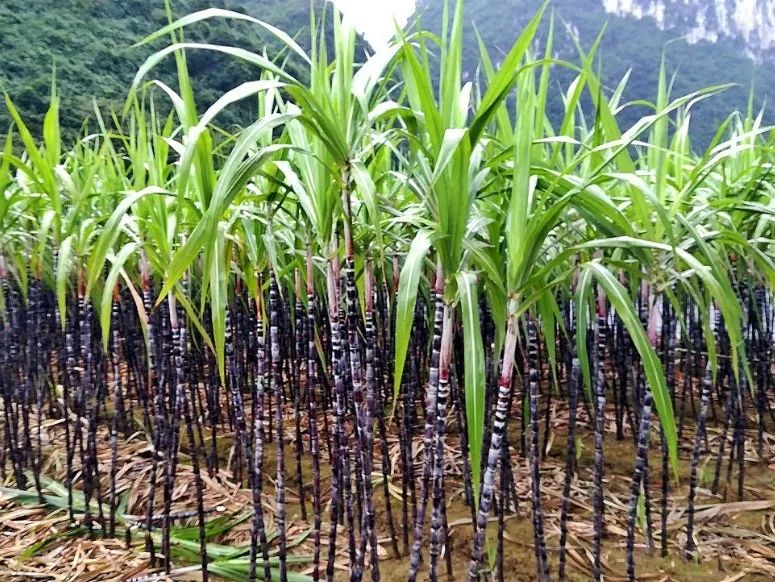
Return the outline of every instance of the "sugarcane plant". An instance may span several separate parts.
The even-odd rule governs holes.
[[[170,41],[140,65],[123,112],[95,112],[94,126],[69,147],[59,133],[60,99],[54,82],[41,140],[35,138],[10,98],[5,99],[13,124],[0,155],[0,374],[3,496],[65,509],[73,535],[121,537],[148,555],[150,570],[172,574],[179,561],[197,566],[203,579],[334,580],[343,569],[351,580],[382,579],[385,560],[402,560],[409,580],[465,575],[470,580],[506,580],[508,516],[529,512],[536,579],[567,579],[580,554],[589,555],[588,576],[602,580],[617,499],[628,499],[623,542],[627,579],[636,580],[638,535],[650,551],[658,534],[663,556],[684,536],[680,556],[700,560],[704,542],[694,526],[705,477],[713,494],[745,496],[748,428],[755,431],[757,456],[764,455],[771,415],[775,269],[772,257],[772,138],[759,113],[730,114],[705,150],[690,141],[692,107],[727,88],[717,85],[674,98],[663,58],[655,100],[644,117],[624,128],[619,117],[627,78],[609,92],[596,69],[599,38],[573,62],[554,55],[555,22],[537,11],[496,66],[480,38],[479,68],[472,79],[464,66],[464,2],[447,3],[440,36],[412,24],[384,46],[368,48],[340,12],[327,8],[311,22],[309,43],[239,11],[208,9],[175,19],[139,44]],[[192,51],[217,51],[255,66],[256,79],[229,90],[212,104],[199,104],[186,59]],[[214,18],[246,22],[283,48],[278,54],[185,41],[184,32]],[[610,442],[632,440],[632,473],[624,491],[606,476]],[[128,495],[126,454],[134,434],[145,440],[145,489],[139,497]],[[564,426],[559,511],[548,502],[546,473],[557,424]],[[225,523],[207,493],[217,483],[248,492],[242,513]],[[238,102],[253,104],[255,121],[239,131],[217,126],[222,112]],[[458,505],[470,519],[470,548],[454,545],[467,569],[455,571],[452,537],[462,523],[447,516]],[[570,526],[578,506],[591,507],[589,552],[571,553],[579,542]],[[686,460],[690,468],[684,531],[670,525]],[[575,77],[562,94],[559,119],[550,104],[560,66]],[[232,549],[220,543],[232,527],[247,519],[248,545]],[[166,58],[175,59],[176,87],[152,77]],[[708,447],[710,424],[721,427],[717,450]],[[681,459],[683,435],[693,434],[690,457]],[[559,520],[559,545],[551,542],[554,518]],[[63,442],[62,462],[49,462]],[[586,435],[593,458],[581,455]],[[542,55],[535,41],[546,32]]]

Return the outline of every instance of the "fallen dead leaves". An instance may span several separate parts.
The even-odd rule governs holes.
[[[160,576],[149,564],[141,542],[142,530],[135,530],[133,544],[128,548],[123,540],[57,536],[69,529],[67,510],[19,506],[0,499],[0,580],[107,581],[132,579],[136,582],[200,579],[198,566],[177,563],[169,577]],[[745,448],[748,466],[763,470],[746,479],[746,501],[726,501],[700,486],[695,518],[695,540],[705,568],[703,578],[717,582],[775,578],[775,474],[766,469],[775,457],[775,437],[767,433],[763,454],[759,457],[751,434]],[[625,466],[632,461],[632,443],[627,433],[623,442],[614,441],[613,422],[609,422],[611,431],[606,438],[607,469],[605,486],[606,530],[603,565],[606,581],[627,580],[623,561],[630,474]],[[696,579],[680,558],[685,541],[686,487],[671,488],[668,504],[668,539],[671,558],[661,560],[647,554],[643,530],[639,527],[636,538],[637,580],[666,582]],[[591,576],[591,470],[582,457],[571,491],[571,513],[569,522],[568,563],[571,579],[586,580]],[[547,439],[547,456],[541,468],[548,548],[555,562],[558,553],[560,493],[564,476],[564,458],[553,449],[565,449],[563,429],[567,417],[562,402],[552,406],[551,433]],[[152,452],[143,433],[136,433],[120,443],[116,490],[126,498],[126,515],[145,518]],[[463,458],[455,434],[451,434],[444,449],[451,536],[460,543],[453,560],[463,568],[467,565],[467,544],[471,523],[470,511],[462,502]],[[520,560],[532,560],[533,546],[529,528],[530,470],[512,444],[512,462],[520,511],[507,516],[504,538],[508,555],[516,552]],[[251,492],[236,482],[231,471],[222,468],[216,476],[203,471],[204,505],[211,513],[245,515],[251,508]],[[42,472],[62,482],[64,475],[64,439],[61,421],[45,421],[41,428],[48,455]],[[193,473],[186,456],[179,461],[172,512],[188,516],[196,506]],[[388,435],[392,480],[389,486],[394,516],[401,516],[400,448],[396,434]],[[386,527],[381,528],[379,554],[387,580],[401,579],[401,566],[408,558],[393,559]],[[235,546],[249,544],[250,522],[248,518],[216,540],[221,544]],[[651,478],[655,553],[659,552],[659,474]],[[269,531],[274,528],[274,487],[268,478],[262,499]],[[98,438],[101,475],[108,475],[110,456],[107,431],[101,428]],[[311,524],[298,518],[298,506],[290,505],[289,539],[308,531]],[[347,554],[343,548],[337,557],[337,579],[346,579]],[[411,449],[416,470],[420,470],[423,444],[418,436]],[[328,518],[330,489],[326,478],[323,484],[324,523]],[[296,549],[299,554],[312,554],[311,539],[304,540]],[[709,431],[708,449],[713,452],[721,431]],[[49,540],[34,556],[25,557],[24,551]],[[380,455],[375,455],[374,479],[381,479]],[[292,414],[289,410],[289,447],[294,441]],[[297,492],[290,487],[287,494],[291,503],[298,501]],[[512,427],[511,443],[519,443],[518,427]],[[323,527],[323,557],[325,561],[327,523]],[[381,504],[381,487],[374,490]],[[523,564],[522,570],[529,573],[531,565]],[[655,448],[651,454],[656,460],[660,452]],[[684,438],[691,439],[692,429],[687,430]],[[498,519],[492,518],[493,533]],[[580,426],[586,422],[581,411]],[[218,437],[228,439],[226,431]]]

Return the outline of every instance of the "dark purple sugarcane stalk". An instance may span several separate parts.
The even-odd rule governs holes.
[[[672,406],[675,407],[675,369],[677,357],[675,350],[676,323],[673,311],[667,297],[663,296],[663,308],[662,312],[663,322],[663,335],[661,339],[663,348],[663,360],[666,373],[667,384]],[[662,557],[668,557],[668,533],[667,524],[668,516],[667,501],[669,493],[669,460],[664,428],[660,422],[660,446],[662,471],[661,484],[660,516],[661,526],[660,544]]]
[[[737,493],[738,501],[743,501],[744,493],[744,486],[745,464],[744,460],[745,450],[745,438],[746,422],[745,403],[748,386],[747,376],[745,370],[741,369],[739,375],[739,380],[736,392],[737,400],[735,426],[735,440],[737,444],[737,456],[738,472]]]
[[[471,524],[476,523],[476,513],[478,508],[474,501],[472,468],[470,462],[469,452],[467,418],[465,412],[463,389],[460,385],[457,370],[451,385],[451,396],[454,401],[455,420],[458,428],[458,433],[463,464],[464,490],[464,502],[471,512]],[[454,340],[455,358],[456,362],[464,362],[464,346],[461,334],[456,334]],[[492,365],[492,358],[489,354],[490,350],[488,350],[487,363],[489,367],[486,376],[494,375],[491,369]],[[484,340],[485,345],[489,345],[489,338]]]
[[[105,385],[106,369],[106,363],[99,339],[99,333],[94,332],[97,321],[90,300],[87,312],[89,319],[89,351],[86,355],[86,370],[90,380],[90,398],[88,402],[91,414],[88,448],[91,467],[91,482],[93,490],[93,496],[97,503],[97,518],[103,537],[107,537],[107,523],[104,513],[102,487],[100,478],[97,451],[97,434],[100,418],[100,412],[102,408],[107,418],[107,389]]]
[[[296,464],[297,482],[302,520],[307,521],[306,497],[302,467],[303,444],[301,422],[301,408],[303,397],[301,378],[300,372],[303,366],[305,349],[304,342],[304,312],[302,300],[301,277],[298,269],[295,274],[295,292],[296,300],[294,312],[295,317],[294,336],[295,340],[292,376],[295,382],[294,412],[296,445]]]
[[[702,383],[702,388],[700,410],[695,438],[691,464],[689,493],[688,497],[687,520],[687,541],[685,549],[685,555],[687,560],[694,559],[695,548],[693,527],[694,521],[696,490],[698,482],[698,473],[700,450],[705,436],[708,405],[710,393],[712,386],[712,377],[709,365]]]
[[[724,398],[724,423],[718,449],[719,448],[714,468],[714,476],[710,491],[715,495],[717,493],[720,474],[728,432],[732,416],[732,409],[734,402],[732,389],[729,386],[726,390],[726,398]],[[719,309],[715,309],[714,330],[716,342],[719,347],[719,353],[723,355],[729,355],[728,344],[728,337],[725,326],[725,321]],[[719,400],[723,397],[724,383],[724,379],[729,377],[731,381],[732,376],[728,358],[723,358],[720,360],[719,371],[716,377],[718,396]]]
[[[148,390],[152,397],[155,420],[155,426],[152,439],[152,459],[145,527],[145,547],[150,556],[150,564],[155,565],[155,548],[151,534],[152,523],[151,519],[154,513],[154,507],[159,457],[164,445],[164,419],[161,386],[157,383],[156,356],[156,344],[155,340],[156,332],[152,310],[153,306],[152,290],[148,261],[143,257],[140,264],[143,300],[143,304],[146,315],[147,338],[146,351],[148,377],[147,382]]]
[[[436,427],[434,440],[433,469],[433,506],[430,541],[430,575],[432,581],[438,578],[438,560],[441,550],[442,539],[444,492],[444,449],[447,407],[450,391],[449,383],[452,349],[452,342],[454,311],[453,307],[445,302],[443,317],[439,372],[439,384],[436,399]]]
[[[327,277],[329,318],[333,372],[334,380],[334,396],[333,400],[334,422],[333,449],[337,458],[332,467],[332,497],[328,557],[326,569],[326,577],[329,582],[333,581],[338,521],[343,507],[348,505],[346,496],[348,491],[344,482],[350,480],[350,469],[348,440],[345,431],[344,374],[342,336],[339,314],[339,295],[338,291],[339,267],[337,256],[333,253],[333,258],[328,262]],[[349,537],[350,543],[350,561],[354,561],[354,533],[350,527]],[[337,246],[334,239],[333,249]]]
[[[538,450],[539,444],[538,411],[539,387],[540,380],[538,348],[538,336],[536,322],[532,317],[528,319],[528,376],[530,396],[530,427],[531,435],[530,448],[531,470],[531,485],[536,565],[537,563],[537,579],[543,581],[549,581],[549,565],[544,537],[543,514],[540,497],[540,454]]]
[[[174,293],[170,293],[168,297],[169,315],[169,323],[171,334],[171,342],[170,346],[172,351],[173,373],[171,380],[174,384],[174,400],[172,399],[173,389],[170,390],[171,408],[170,430],[165,455],[165,473],[162,530],[162,549],[165,573],[169,574],[171,569],[171,534],[170,529],[172,525],[171,514],[171,506],[177,467],[177,460],[179,445],[180,419],[182,415],[183,398],[179,395],[185,391],[185,375],[183,355],[180,338],[181,330],[179,323],[176,299]]]
[[[264,327],[264,304],[260,291],[255,302],[257,312],[256,317],[256,372],[253,398],[255,413],[253,421],[254,425],[254,435],[253,476],[251,486],[252,490],[253,520],[251,531],[251,542],[249,560],[249,573],[248,578],[251,582],[256,579],[256,562],[259,543],[262,552],[264,579],[271,579],[271,574],[267,539],[261,498],[263,485],[264,447],[264,425],[267,381],[265,368],[266,356],[266,341]],[[257,287],[261,289],[261,279]]]
[[[646,532],[646,550],[648,555],[652,555],[654,550],[652,507],[651,494],[649,481],[650,471],[648,454],[648,450],[647,448],[642,480],[643,484],[644,506],[644,513]]]
[[[641,298],[640,319],[647,331],[647,336],[652,347],[656,350],[659,339],[657,330],[658,316],[656,297],[650,291],[649,285],[644,281],[641,285]],[[649,484],[650,471],[648,454],[649,450],[647,446],[643,451],[645,456],[642,474],[642,478],[646,532],[646,546],[649,556],[654,552],[651,494]],[[639,369],[640,390],[645,395],[650,389],[646,384],[645,371],[641,362]]]
[[[373,488],[371,484],[371,474],[365,472],[371,460],[366,461],[365,457],[372,455],[363,449],[366,442],[365,427],[368,403],[365,397],[362,373],[359,327],[359,308],[355,277],[354,250],[347,220],[344,221],[346,254],[344,269],[346,304],[347,313],[346,318],[347,340],[349,351],[349,373],[352,392],[352,405],[354,413],[356,472],[360,472],[360,477],[357,481],[358,492],[357,496],[360,500],[361,516],[360,520],[361,542],[357,550],[351,575],[352,582],[359,582],[363,575],[365,556],[368,539],[369,504],[371,501],[373,509],[373,499],[369,500],[373,495]]]
[[[719,448],[715,463],[714,474],[714,478],[711,487],[711,494],[717,495],[721,469],[730,425],[733,414],[733,409],[735,405],[734,390],[730,385],[727,390],[724,419],[724,424],[719,442]]]
[[[772,305],[772,294],[768,291],[764,294],[763,316],[764,324],[762,342],[763,342],[762,363],[765,384],[764,389],[765,395],[772,393],[772,374],[769,373],[772,363],[772,344],[771,340],[775,326],[773,324],[773,318],[775,315],[775,310]],[[765,402],[770,419],[775,423],[775,415],[772,408],[770,398],[765,397]]]
[[[184,347],[184,365],[187,372],[187,379],[188,389],[186,397],[192,424],[192,432],[194,439],[191,445],[197,458],[197,470],[201,470],[207,463],[207,455],[204,431],[200,419],[205,419],[208,413],[205,403],[203,403],[200,385],[206,386],[202,356],[202,350],[197,350],[193,340],[193,334],[185,333],[186,343]],[[186,317],[185,310],[179,304],[180,319],[185,327]],[[184,281],[184,286],[188,289],[188,281]]]
[[[27,489],[27,480],[25,472],[25,448],[19,433],[20,414],[22,414],[23,400],[22,389],[23,385],[21,369],[23,365],[23,335],[18,332],[21,328],[21,315],[19,306],[21,299],[15,291],[12,295],[6,285],[6,300],[9,304],[9,316],[6,337],[9,341],[9,355],[10,367],[6,391],[7,396],[8,424],[10,428],[9,441],[14,475],[18,488]]]
[[[255,299],[246,295],[247,310],[244,316],[246,331],[248,336],[244,354],[243,355],[245,363],[246,375],[245,381],[250,391],[250,418],[252,422],[247,422],[248,438],[253,447],[253,451],[255,451],[255,421],[257,414],[256,408],[257,404],[255,387],[256,383],[257,370],[256,355],[258,351],[256,332],[257,328],[255,319],[257,311]],[[253,458],[248,458],[245,462],[253,463]]]
[[[614,323],[616,346],[616,351],[614,357],[617,370],[619,401],[619,414],[620,418],[617,422],[617,440],[624,440],[623,424],[625,415],[630,426],[634,426],[633,414],[630,405],[628,395],[629,361],[631,361],[632,349],[632,343],[619,316],[614,317]]]
[[[371,561],[370,567],[372,582],[378,582],[380,578],[374,499],[372,483],[373,451],[373,420],[375,412],[378,408],[375,400],[381,400],[377,385],[375,367],[376,335],[374,325],[374,279],[371,262],[367,261],[364,273],[364,298],[365,308],[364,312],[365,350],[365,363],[366,367],[365,382],[365,401],[362,408],[363,436],[362,450],[363,456],[364,490],[364,517],[363,538],[368,540],[371,551],[370,557]],[[381,411],[381,401],[378,409]],[[387,519],[392,520],[390,514]]]
[[[113,392],[113,416],[110,429],[111,451],[109,505],[110,507],[109,534],[112,538],[115,534],[115,513],[117,506],[116,490],[117,452],[117,445],[119,425],[119,419],[123,410],[123,398],[121,390],[120,367],[120,346],[118,321],[119,317],[119,299],[118,286],[115,287],[111,315],[111,357]]]
[[[557,382],[555,367],[550,365],[549,373],[550,377],[547,388],[547,401],[545,405],[544,418],[544,432],[541,450],[541,459],[545,459],[548,453],[549,441],[551,434],[551,418],[553,389]],[[544,365],[543,356],[544,352],[541,348],[541,344],[539,342],[539,364],[538,368],[539,376],[539,387],[543,374]],[[558,335],[555,329],[555,338]],[[553,324],[556,326],[556,322]]]
[[[630,504],[627,525],[627,538],[626,555],[628,580],[635,581],[634,545],[634,538],[638,499],[641,492],[641,488],[646,486],[643,479],[646,468],[647,451],[649,444],[649,436],[652,398],[651,391],[646,388],[643,400],[643,404],[640,416],[640,422],[638,434],[638,442],[636,462],[631,485]]]
[[[124,428],[125,438],[130,438],[134,425],[134,400],[132,392],[134,386],[134,395],[141,405],[143,414],[143,426],[151,426],[151,415],[149,407],[148,394],[144,382],[145,378],[142,368],[141,356],[144,352],[144,344],[139,331],[139,318],[129,317],[137,313],[129,309],[130,314],[120,309],[119,320],[121,332],[119,337],[121,352],[127,363],[127,372],[125,397],[128,403],[128,409]],[[131,295],[122,297],[122,301],[132,301]]]
[[[9,341],[7,336],[6,329],[8,327],[7,316],[4,309],[2,316],[2,327],[0,327],[0,391],[2,394],[4,406],[4,442],[2,447],[0,447],[0,478],[5,482],[6,476],[7,453],[10,455],[13,464],[15,467],[10,424],[10,399],[8,393],[8,388],[10,381],[8,377],[9,363],[8,350],[9,352]]]
[[[472,547],[472,558],[469,565],[468,578],[469,582],[477,582],[479,575],[479,571],[483,556],[487,523],[492,506],[495,484],[495,478],[498,462],[501,456],[501,447],[507,426],[512,388],[512,378],[514,367],[514,361],[518,339],[518,319],[516,314],[517,306],[516,300],[512,299],[509,304],[509,317],[507,325],[496,408],[494,413],[486,463],[483,475]],[[543,568],[538,571],[543,572]]]
[[[29,262],[27,268],[28,290],[26,304],[23,298],[21,305],[20,321],[21,325],[16,332],[20,334],[20,342],[21,346],[19,368],[19,386],[21,393],[20,405],[23,429],[23,442],[21,446],[21,451],[24,467],[28,468],[33,452],[30,424],[30,416],[33,407],[34,381],[34,372],[31,365],[31,360],[34,356],[35,348],[35,327],[34,302],[35,286],[33,280],[30,263]],[[39,501],[43,500],[38,474],[34,474],[34,479]]]
[[[411,338],[417,337],[414,332],[416,327],[418,305],[416,305],[408,353],[409,371],[404,373],[400,389],[402,406],[399,427],[399,443],[401,454],[402,493],[402,538],[404,553],[408,555],[410,550],[409,539],[409,529],[410,525],[409,510],[410,497],[414,501],[414,496],[408,492],[414,491],[413,474],[413,464],[411,460],[411,441],[412,437],[411,414],[411,407],[415,404],[412,392],[413,384],[411,380],[415,370],[414,357],[415,349]],[[393,288],[398,289],[399,275],[397,260],[393,257]],[[412,503],[413,507],[412,521],[416,520],[416,504]],[[392,327],[388,332],[390,338],[395,331]],[[408,375],[410,380],[405,380]],[[392,386],[393,382],[387,385]]]
[[[179,446],[179,419],[183,417],[192,463],[192,469],[194,474],[195,496],[197,508],[195,514],[197,518],[200,547],[200,563],[203,581],[208,579],[207,556],[203,493],[203,485],[200,473],[198,455],[191,410],[186,391],[186,361],[189,350],[184,311],[178,305],[175,295],[171,293],[168,301],[171,333],[172,331],[175,393],[172,424],[174,432],[170,440],[170,449],[171,466],[168,474],[172,476],[172,486],[174,482]],[[163,516],[165,532],[169,532],[173,517],[169,510],[168,496],[165,495],[165,510]],[[165,553],[165,564],[169,565],[169,539],[167,539],[167,549]],[[184,294],[187,281],[182,282]]]
[[[417,501],[417,512],[414,528],[414,540],[411,549],[409,571],[407,576],[408,582],[414,582],[417,576],[421,559],[424,526],[433,462],[433,442],[437,394],[439,387],[439,371],[442,342],[442,330],[444,314],[443,287],[443,274],[439,265],[436,273],[435,290],[435,309],[434,324],[428,386],[426,390],[425,405],[425,421],[423,435],[423,471],[420,486],[420,495]]]
[[[473,488],[473,478],[470,460],[470,448],[468,442],[468,425],[465,407],[463,389],[460,385],[459,379],[455,376],[452,386],[452,396],[455,401],[455,412],[459,435],[460,439],[461,453],[463,460],[464,486],[464,500],[470,511],[472,524],[476,523],[477,506],[474,500],[475,498]],[[457,361],[463,361],[459,357]]]
[[[726,475],[726,484],[723,495],[724,502],[726,501],[732,481],[732,473],[738,454],[738,422],[740,398],[738,396],[738,384],[737,379],[732,379],[732,386],[730,389],[732,396],[732,404],[730,412],[731,416],[732,438],[730,445]]]
[[[595,417],[593,491],[593,578],[598,582],[602,580],[601,557],[601,546],[604,533],[604,522],[603,517],[604,508],[602,484],[603,480],[603,450],[605,423],[605,392],[606,374],[605,370],[606,360],[606,300],[601,288],[599,288],[597,302],[596,353],[594,384],[595,408]]]
[[[505,536],[505,519],[510,491],[508,481],[510,473],[509,468],[509,457],[508,444],[506,441],[501,449],[500,478],[500,491],[498,511],[498,522],[495,575],[496,582],[505,582],[504,572],[505,566],[504,544]]]
[[[758,434],[757,447],[757,453],[760,458],[764,455],[764,442],[766,402],[766,383],[765,379],[767,372],[767,342],[765,334],[764,318],[765,308],[764,287],[758,283],[751,294],[753,306],[754,316],[749,315],[749,319],[753,319],[752,324],[753,328],[752,339],[753,347],[752,351],[755,355],[756,367],[756,401]]]
[[[226,340],[225,344],[226,356],[227,390],[231,397],[231,414],[235,435],[234,442],[233,469],[236,481],[242,484],[243,478],[243,458],[246,462],[250,457],[249,448],[250,442],[245,414],[240,356],[240,338],[241,334],[239,312],[239,298],[241,281],[238,277],[235,283],[235,304],[226,307]],[[247,462],[248,476],[248,483],[252,480],[250,464]]]
[[[385,507],[385,514],[394,557],[398,559],[400,554],[393,515],[390,490],[391,467],[385,418],[385,403],[393,401],[388,392],[393,385],[393,380],[389,370],[393,367],[383,364],[391,359],[392,349],[389,343],[392,330],[389,318],[388,307],[381,304],[380,295],[375,286],[372,301],[376,301],[377,313],[381,318],[382,333],[378,339],[374,316],[374,304],[371,305],[370,321],[366,321],[365,334],[367,351],[366,352],[367,380],[369,373],[369,365],[372,369],[372,393],[373,407],[370,411],[372,421],[368,425],[369,430],[373,431],[372,420],[376,418],[380,439],[380,447],[382,463],[383,491]],[[374,283],[373,265],[369,262],[366,270],[368,278]],[[369,450],[373,449],[373,433]],[[376,546],[376,529],[374,529],[374,541]],[[382,298],[387,298],[386,293]]]
[[[562,499],[560,523],[560,535],[559,544],[560,548],[558,581],[563,582],[565,578],[566,552],[567,536],[568,532],[567,523],[570,504],[570,494],[574,471],[576,450],[576,441],[575,432],[577,417],[579,379],[580,373],[580,363],[577,357],[573,357],[570,375],[568,383],[568,404],[569,408],[565,471]]]
[[[283,387],[281,375],[281,360],[279,331],[280,315],[280,303],[278,285],[274,275],[270,275],[269,299],[271,367],[271,378],[272,390],[276,396],[277,463],[276,498],[276,525],[278,530],[279,548],[278,556],[279,562],[280,582],[287,582],[286,518],[285,497],[285,471],[283,413]]]
[[[694,304],[691,302],[687,302],[686,315],[688,331],[688,336],[686,346],[684,373],[681,396],[679,413],[678,434],[678,441],[681,442],[683,431],[686,412],[686,404],[687,392],[692,392],[692,380],[696,367],[696,340],[698,324],[694,315]]]
[[[72,486],[74,446],[70,423],[70,399],[71,379],[75,371],[70,372],[71,366],[74,366],[74,357],[71,361],[71,354],[74,353],[72,331],[72,326],[66,319],[66,315],[59,312],[58,301],[54,301],[55,317],[55,324],[65,331],[65,358],[60,351],[57,366],[63,388],[62,411],[64,422],[66,453],[66,464],[65,483],[68,493],[68,512],[70,523],[74,523],[73,498]],[[58,254],[55,250],[54,265],[58,263]],[[63,372],[61,368],[63,363],[68,370]],[[76,321],[78,314],[74,314]]]
[[[344,270],[340,271],[338,283],[340,301],[338,306],[341,338],[341,353],[340,364],[342,372],[343,389],[342,393],[343,399],[342,406],[344,427],[341,453],[342,459],[349,466],[342,472],[349,477],[342,481],[344,501],[343,516],[346,520],[346,527],[348,534],[348,555],[351,577],[357,578],[362,575],[363,553],[359,551],[358,537],[362,532],[363,485],[360,440],[358,436],[358,420],[355,402],[350,357],[349,331],[352,321],[347,308],[347,261]],[[337,272],[341,268],[337,262]]]
[[[307,323],[306,329],[307,349],[307,389],[308,427],[310,438],[310,450],[312,459],[313,481],[313,524],[314,530],[313,553],[313,568],[312,577],[314,581],[319,580],[319,567],[321,547],[321,510],[320,454],[317,423],[316,397],[318,389],[317,349],[315,343],[315,321],[316,307],[314,285],[314,267],[310,246],[307,250]]]
[[[675,373],[680,364],[680,357],[676,349],[676,339],[677,323],[675,313],[670,307],[670,302],[663,296],[663,317],[668,322],[663,326],[666,333],[663,342],[665,349],[664,359],[666,372],[666,380],[668,389],[673,407],[675,407]]]
[[[359,551],[358,538],[361,532],[362,493],[363,489],[360,447],[356,434],[357,421],[352,389],[348,334],[348,315],[345,308],[346,302],[340,300],[339,307],[340,335],[340,365],[343,386],[342,401],[343,427],[340,456],[343,464],[347,464],[342,473],[348,477],[342,480],[344,501],[341,516],[346,521],[345,525],[348,535],[348,559],[351,576],[358,574],[362,555]],[[339,276],[339,298],[346,297],[345,276]],[[357,450],[353,451],[354,445]]]
[[[614,348],[613,359],[613,365],[617,373],[617,378],[613,378],[613,386],[612,393],[614,409],[616,433],[617,442],[623,440],[624,401],[624,396],[626,388],[622,388],[618,385],[626,381],[626,375],[623,362],[623,355],[621,347],[623,337],[617,317],[614,321],[611,340]]]
[[[81,436],[82,477],[83,483],[85,508],[84,513],[84,523],[91,539],[93,537],[93,520],[91,512],[91,500],[94,495],[95,483],[95,473],[93,465],[96,461],[96,442],[93,443],[92,433],[96,434],[96,420],[97,406],[92,397],[92,373],[93,363],[91,331],[92,313],[91,301],[86,297],[84,285],[79,280],[79,293],[80,311],[82,315],[80,322],[80,349],[85,365],[81,380],[79,399],[81,403],[79,412],[86,420],[86,448],[83,447],[83,436]]]
[[[409,506],[410,498],[414,499],[409,492],[414,490],[412,457],[411,452],[411,440],[412,436],[410,408],[413,404],[413,382],[402,382],[401,389],[402,397],[402,414],[400,428],[402,475],[402,537],[405,555],[410,552],[409,537]],[[409,351],[410,375],[413,369],[414,348],[410,343]],[[413,509],[412,519],[416,521],[416,504],[412,503]]]
[[[197,519],[200,547],[200,561],[202,581],[207,582],[208,578],[208,568],[207,541],[205,527],[205,516],[203,494],[203,484],[200,471],[198,447],[195,437],[192,410],[194,406],[193,400],[188,402],[185,387],[185,359],[189,350],[183,310],[178,307],[175,321],[171,323],[178,328],[178,336],[179,346],[175,355],[176,377],[176,407],[182,411],[186,427],[187,438],[189,443],[192,466],[194,477]]]
[[[203,350],[203,370],[205,377],[208,405],[208,423],[211,431],[210,448],[210,452],[208,456],[208,469],[211,477],[217,474],[219,470],[219,463],[217,445],[217,428],[221,420],[220,392],[219,390],[220,384],[217,371],[214,362],[214,356],[210,350]]]
[[[2,372],[5,376],[3,391],[6,447],[9,452],[15,481],[18,489],[26,489],[26,478],[24,474],[23,459],[19,444],[18,431],[18,418],[16,408],[13,403],[15,395],[14,388],[20,384],[15,376],[19,358],[19,347],[14,330],[18,330],[18,317],[16,302],[11,290],[8,280],[9,275],[6,269],[5,260],[0,256],[0,278],[6,305],[6,315],[3,319],[3,336],[5,345],[2,353],[4,364]]]
[[[32,340],[29,367],[31,395],[35,397],[36,427],[36,447],[34,451],[30,450],[33,475],[40,503],[44,501],[42,491],[40,476],[42,461],[42,426],[43,406],[45,393],[44,388],[45,379],[42,361],[45,356],[42,339],[45,335],[42,299],[40,295],[43,291],[40,269],[34,276],[29,278],[29,292],[28,337]]]

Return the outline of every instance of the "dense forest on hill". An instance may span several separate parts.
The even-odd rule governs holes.
[[[721,38],[715,43],[704,41],[692,44],[684,39],[692,23],[688,16],[683,25],[660,29],[652,19],[606,14],[601,0],[554,0],[550,3],[555,20],[554,53],[556,57],[577,63],[580,55],[572,37],[577,36],[582,50],[589,51],[602,29],[603,35],[596,55],[608,90],[612,91],[630,70],[622,103],[655,99],[661,56],[664,51],[668,74],[674,75],[672,95],[676,97],[708,86],[729,83],[735,85],[699,104],[693,111],[692,136],[699,144],[708,141],[725,117],[733,110],[746,110],[751,87],[755,89],[754,107],[758,109],[775,95],[775,70],[766,64],[757,67],[736,40]],[[476,71],[478,56],[476,30],[480,34],[495,61],[508,48],[532,15],[541,7],[541,0],[505,0],[495,3],[485,0],[468,0],[465,5],[468,49],[466,53],[467,67],[472,73]],[[439,0],[420,0],[420,17],[423,25],[439,31],[444,2]],[[561,96],[576,73],[560,68],[555,75],[554,110],[561,109]],[[633,106],[622,114],[622,121],[634,121],[647,112],[642,108]],[[545,41],[549,22],[546,18],[541,37]]]
[[[4,0],[0,5],[0,48],[4,57],[0,73],[0,88],[8,93],[35,131],[39,128],[47,105],[54,66],[62,104],[62,127],[71,138],[80,130],[84,119],[93,116],[95,102],[104,112],[121,107],[135,72],[154,47],[132,45],[167,22],[164,3],[145,0],[63,0],[54,4],[48,0]],[[631,70],[623,102],[654,99],[661,53],[665,51],[669,73],[675,73],[673,95],[683,94],[713,84],[732,83],[736,85],[698,106],[694,115],[693,138],[704,143],[729,111],[746,108],[751,85],[755,77],[757,109],[775,92],[775,73],[770,66],[756,67],[732,39],[690,44],[680,38],[684,31],[674,26],[662,31],[652,20],[606,14],[599,0],[554,0],[552,7],[555,18],[555,56],[576,63],[579,55],[571,36],[577,35],[582,47],[589,48],[607,22],[598,54],[607,89],[612,90],[626,73]],[[495,4],[486,0],[467,0],[467,62],[470,77],[476,76],[478,56],[475,29],[482,35],[495,61],[539,6],[540,0],[504,0]],[[308,45],[309,0],[240,0],[171,0],[171,7],[176,17],[206,7],[224,7],[246,12],[272,23],[296,36],[303,45]],[[192,51],[187,58],[201,108],[238,83],[256,77],[254,68],[214,52]],[[187,40],[244,47],[259,52],[270,39],[259,34],[256,28],[243,23],[211,21],[187,28]],[[424,27],[439,30],[443,0],[420,0],[418,16]],[[232,108],[220,121],[226,124],[245,122],[252,114],[250,102]],[[554,107],[559,109],[563,86],[572,80],[572,71],[555,74]],[[162,79],[171,78],[174,61],[169,58],[155,74]],[[624,120],[644,114],[643,107],[632,106],[632,114],[623,113]],[[0,127],[7,128],[9,119],[0,105]]]
[[[63,130],[72,137],[80,128],[85,118],[93,115],[95,102],[104,112],[121,108],[137,69],[154,48],[149,46],[133,47],[141,39],[167,23],[163,1],[135,0],[60,0],[4,0],[0,5],[0,49],[3,55],[0,71],[0,89],[8,93],[34,130],[38,130],[48,104],[53,67],[62,103],[61,112]],[[200,106],[209,104],[224,92],[255,75],[255,70],[231,58],[211,52],[191,51],[187,58]],[[187,29],[187,41],[239,46],[260,51],[268,39],[258,36],[256,28],[240,23],[213,20]],[[309,21],[309,4],[307,0],[290,0],[282,2],[254,0],[250,3],[251,11],[305,37]],[[208,7],[219,7],[245,11],[245,7],[237,3],[218,0],[172,0],[170,4],[176,17]],[[242,111],[234,107],[226,121],[239,123],[249,116],[249,105],[243,104]],[[154,76],[173,80],[174,59],[167,59]],[[0,127],[8,127],[8,117],[3,104],[0,108]],[[153,45],[158,49],[166,40]]]

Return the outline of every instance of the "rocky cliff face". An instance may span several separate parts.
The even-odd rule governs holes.
[[[606,12],[620,16],[630,16],[638,19],[651,18],[660,28],[674,30],[685,36],[688,41],[694,43],[701,41],[716,42],[723,38],[734,40],[746,54],[757,61],[775,61],[775,0],[601,0]]]

